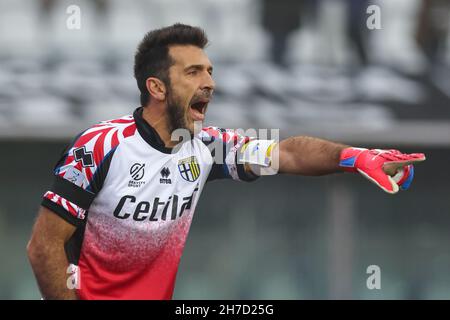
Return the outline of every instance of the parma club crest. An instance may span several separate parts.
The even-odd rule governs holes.
[[[197,160],[196,156],[192,156],[187,158],[179,160],[178,163],[178,168],[181,175],[183,179],[187,181],[192,182],[196,181],[200,175],[200,167]]]

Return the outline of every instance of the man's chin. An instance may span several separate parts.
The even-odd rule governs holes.
[[[201,121],[192,121],[188,124],[183,126],[179,126],[173,130],[172,131],[171,136],[172,134],[172,141],[180,142],[192,139],[193,137],[198,135],[201,131],[203,127],[203,122]]]
[[[191,121],[191,122],[187,129],[188,129],[191,135],[198,135],[201,131],[203,127],[203,121],[197,120],[195,121]]]

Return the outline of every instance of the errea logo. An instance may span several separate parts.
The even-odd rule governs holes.
[[[160,181],[161,184],[170,184],[172,183],[170,178],[168,178],[171,172],[170,171],[168,167],[164,167],[160,172],[161,176]]]
[[[131,176],[132,179],[128,181],[128,187],[138,188],[145,184],[145,181],[141,181],[143,178],[145,174],[145,163],[141,164],[142,163],[134,163],[131,167],[129,172]]]

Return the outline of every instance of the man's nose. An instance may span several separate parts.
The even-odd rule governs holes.
[[[211,94],[214,91],[215,87],[215,83],[212,77],[208,72],[203,81],[202,89],[205,90],[211,91]]]

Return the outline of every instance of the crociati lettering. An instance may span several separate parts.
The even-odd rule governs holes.
[[[159,197],[155,197],[152,201],[140,201],[134,196],[130,195],[126,195],[121,198],[114,211],[113,215],[119,219],[127,219],[131,218],[136,221],[145,221],[174,220],[177,218],[182,216],[184,210],[191,208],[193,197],[198,188],[196,188],[190,196],[180,198],[177,194],[173,195],[163,201]]]

